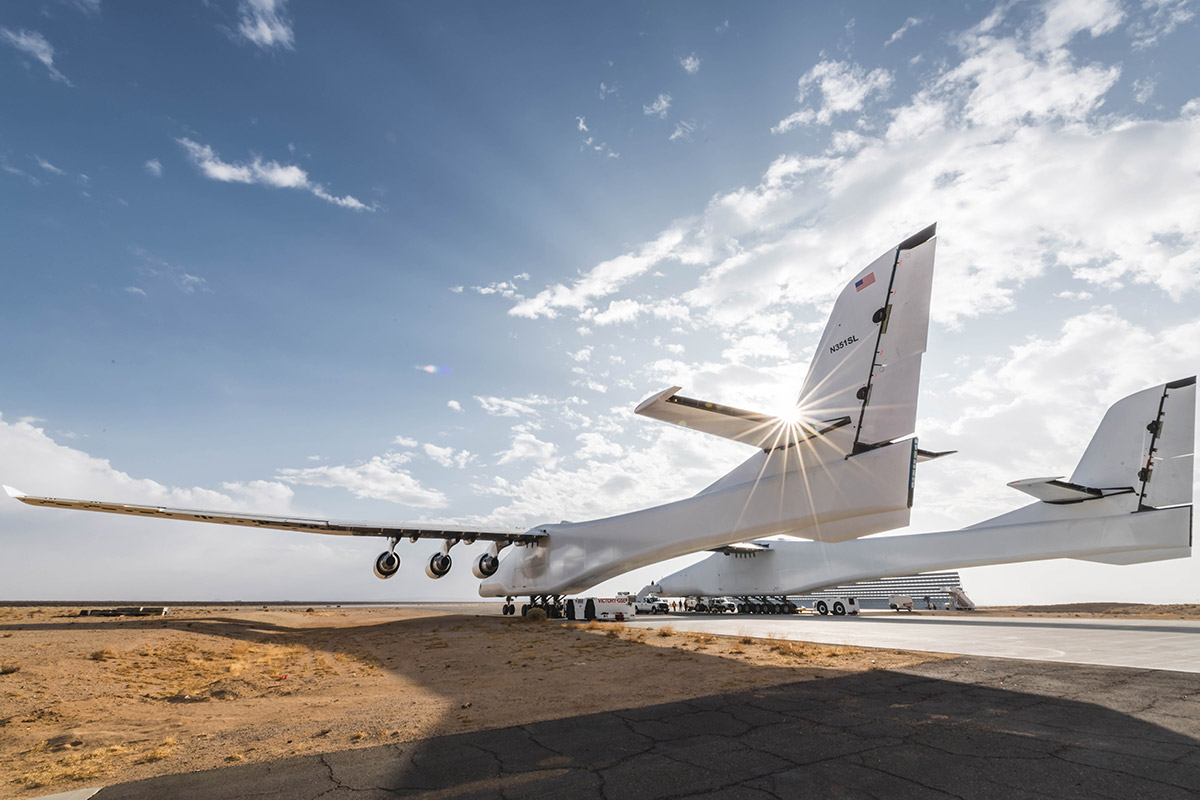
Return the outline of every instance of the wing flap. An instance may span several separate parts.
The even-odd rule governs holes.
[[[472,542],[477,540],[513,543],[529,543],[543,538],[546,534],[518,529],[480,529],[468,526],[433,526],[417,524],[395,524],[247,514],[96,501],[30,496],[5,486],[6,492],[12,497],[30,505],[175,520],[202,522],[257,528],[337,535],[390,537],[415,539],[426,538]]]

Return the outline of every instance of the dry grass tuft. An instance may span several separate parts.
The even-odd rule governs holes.
[[[666,638],[671,636],[675,633],[674,629],[670,626],[664,626],[659,628],[656,635],[662,638]]]
[[[110,647],[106,647],[102,649],[92,652],[89,657],[93,660],[98,661],[103,661],[115,659],[118,654]]]
[[[0,664],[0,675],[9,675],[18,672],[21,668],[19,665],[10,663]]]
[[[173,738],[169,738],[164,740],[161,744],[153,748],[137,759],[135,763],[152,763],[164,760],[170,757],[174,752],[177,741]]]
[[[524,622],[533,624],[544,623],[548,620],[548,616],[545,610],[540,608],[532,608],[522,618]]]
[[[80,781],[113,774],[129,752],[126,747],[115,745],[109,747],[97,748],[85,753],[69,754],[51,761],[37,764],[15,779],[17,784],[30,788],[35,788],[63,782]],[[46,741],[31,750],[31,754],[46,750]]]

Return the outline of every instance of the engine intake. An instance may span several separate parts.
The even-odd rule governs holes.
[[[452,560],[449,554],[441,553],[434,553],[427,563],[425,571],[428,577],[435,579],[443,577],[450,571],[452,564]]]
[[[387,579],[392,577],[399,571],[401,564],[401,559],[395,552],[389,551],[384,551],[376,560],[374,567],[374,574],[381,579]]]
[[[499,559],[495,556],[488,553],[482,553],[474,562],[472,568],[472,572],[476,578],[484,579],[493,575],[497,571],[499,564]]]

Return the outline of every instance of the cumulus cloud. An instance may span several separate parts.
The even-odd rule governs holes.
[[[144,164],[144,166],[148,173],[156,177],[161,177],[163,170],[162,163],[156,158],[147,160]]]
[[[356,464],[278,470],[277,478],[285,483],[344,489],[356,497],[382,500],[416,508],[442,508],[448,504],[446,496],[438,490],[424,487],[404,466],[412,459],[408,453],[387,453]]]
[[[41,33],[22,29],[15,31],[0,26],[0,39],[24,54],[35,59],[45,66],[51,79],[72,86],[71,82],[54,66],[54,48]]]
[[[447,407],[453,411],[459,413],[463,413],[463,408],[461,404],[456,400],[449,400],[447,403]]]
[[[551,402],[548,397],[539,395],[530,395],[520,398],[503,398],[492,396],[475,396],[474,399],[478,402],[485,412],[493,416],[508,417],[516,417],[526,415],[535,415],[539,413],[537,407],[546,405]]]
[[[554,455],[556,446],[552,443],[539,440],[533,434],[526,432],[515,434],[508,450],[497,453],[498,458],[497,465],[504,465],[527,460],[548,467],[552,467],[558,462]]]
[[[443,447],[428,443],[422,446],[427,457],[434,462],[444,467],[454,467],[462,469],[475,460],[475,456],[466,450],[456,450],[452,447]]]
[[[182,146],[190,161],[208,178],[222,182],[263,185],[272,187],[304,190],[329,203],[357,211],[377,211],[375,204],[368,206],[351,195],[337,196],[328,192],[322,184],[311,181],[306,171],[295,165],[284,165],[274,161],[265,161],[256,155],[249,163],[232,163],[223,161],[210,146],[200,144],[188,138],[180,138],[176,141]]]
[[[286,0],[240,0],[238,8],[239,19],[237,32],[240,38],[265,50],[276,48],[294,49],[294,34],[291,20],[286,12]]]
[[[700,60],[694,52],[687,56],[679,58],[679,65],[689,74],[695,74],[699,72],[701,64]]]
[[[826,60],[818,63],[798,80],[797,102],[803,103],[812,92],[820,96],[820,107],[816,109],[808,107],[794,113],[770,129],[772,133],[783,133],[798,127],[816,124],[829,125],[835,116],[850,112],[861,111],[871,95],[884,95],[894,82],[892,74],[881,67],[868,72],[862,66],[852,63]]]

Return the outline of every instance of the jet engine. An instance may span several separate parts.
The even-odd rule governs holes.
[[[374,574],[381,579],[387,579],[394,576],[399,570],[401,565],[401,558],[393,551],[385,551],[379,555],[374,566]]]
[[[440,552],[432,554],[427,563],[425,571],[428,577],[435,579],[443,577],[450,571],[452,564],[452,560],[449,554]]]
[[[482,553],[474,562],[472,568],[472,572],[476,578],[484,579],[493,575],[497,571],[499,564],[499,560],[496,556],[489,553]]]

